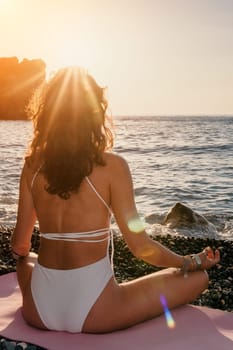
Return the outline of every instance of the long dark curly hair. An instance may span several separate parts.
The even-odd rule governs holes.
[[[47,184],[45,188],[49,194],[58,194],[62,199],[69,199],[71,192],[77,192],[83,179],[92,172],[94,165],[105,165],[103,158],[104,151],[111,149],[113,145],[113,134],[111,130],[112,122],[111,118],[106,115],[107,102],[104,96],[104,89],[100,87],[92,77],[83,69],[76,67],[60,69],[51,80],[42,87],[40,93],[35,94],[29,106],[28,111],[34,123],[34,135],[26,159],[29,166],[39,162],[42,166],[41,170],[46,180]]]

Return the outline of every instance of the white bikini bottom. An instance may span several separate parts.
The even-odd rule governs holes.
[[[74,332],[77,333],[82,331],[83,325],[90,310],[95,303],[102,292],[113,275],[113,273],[108,255],[102,259],[92,264],[79,268],[64,270],[51,269],[43,266],[36,262],[32,274],[31,287],[33,299],[40,317],[44,325],[50,330]]]

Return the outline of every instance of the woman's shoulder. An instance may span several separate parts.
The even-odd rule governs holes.
[[[41,166],[41,164],[37,162],[30,162],[25,159],[22,169],[22,172],[21,177],[25,179],[29,183],[27,184],[31,184],[31,182],[36,173],[40,170]]]
[[[104,160],[107,166],[114,167],[128,167],[128,164],[125,158],[118,154],[113,152],[105,152],[104,155]]]
[[[117,178],[119,181],[119,178],[123,179],[124,176],[127,176],[127,178],[130,174],[130,170],[127,162],[125,158],[118,154],[108,152],[110,153],[105,153],[104,158],[104,159],[108,173],[109,174],[111,174],[111,178]]]

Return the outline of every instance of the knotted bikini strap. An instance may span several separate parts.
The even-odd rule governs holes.
[[[91,188],[107,209],[110,215],[110,219],[111,218],[113,214],[111,209],[103,198],[96,189],[88,177],[86,176],[85,178]],[[113,233],[111,229],[110,230],[110,239],[108,245],[108,250],[110,245],[111,245],[111,255],[110,259],[112,268],[113,268],[114,248],[114,244]]]

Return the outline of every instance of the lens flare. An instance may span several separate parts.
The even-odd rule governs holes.
[[[135,233],[139,233],[143,231],[145,228],[143,221],[139,218],[133,218],[128,221],[128,227],[131,231]]]
[[[167,305],[166,299],[164,295],[161,295],[160,297],[160,301],[164,311],[165,317],[167,324],[168,328],[172,329],[175,328],[175,322],[169,309]]]

